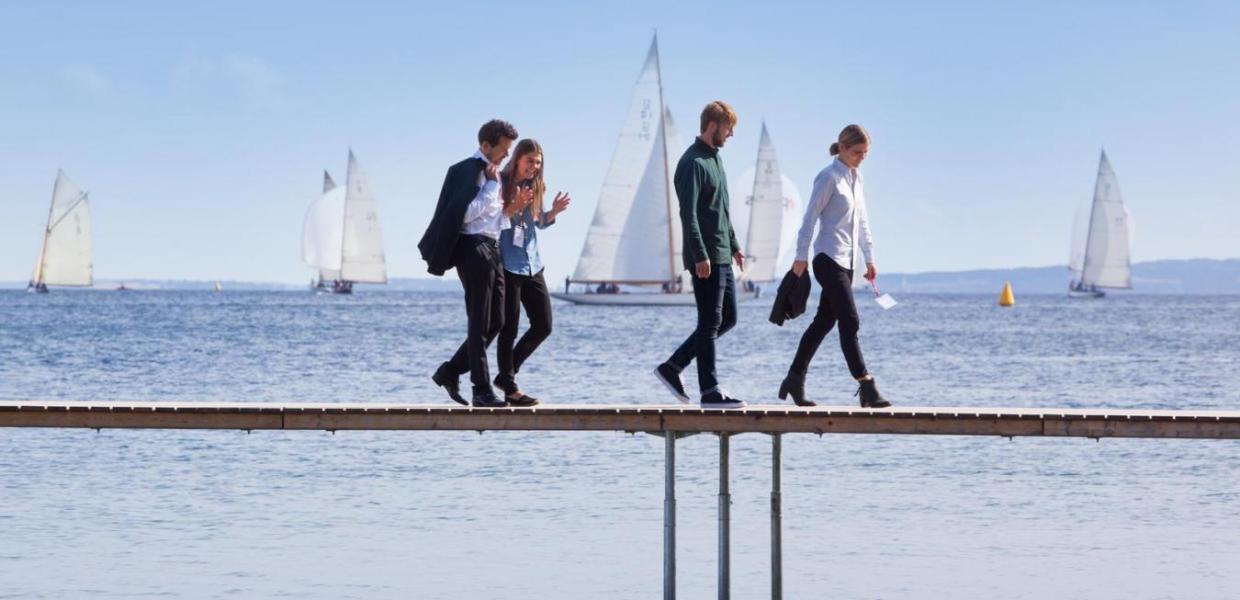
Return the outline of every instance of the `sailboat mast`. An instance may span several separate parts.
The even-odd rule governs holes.
[[[1089,262],[1089,254],[1090,240],[1092,237],[1097,205],[1097,184],[1101,177],[1102,167],[1105,161],[1105,148],[1101,152],[1098,172],[1096,176],[1095,187],[1095,191],[1091,200],[1090,216],[1087,222],[1087,229],[1083,252],[1080,281],[1081,286],[1085,286],[1085,276]]]
[[[675,280],[678,271],[675,262],[676,250],[674,246],[673,213],[674,208],[672,198],[674,189],[671,175],[667,145],[668,136],[665,119],[666,112],[661,75],[661,62],[658,51],[656,30],[654,41],[655,48],[656,78],[658,83],[659,97],[659,129],[662,140],[661,147],[663,158],[662,163],[666,185],[665,186],[667,198],[666,200],[668,213],[668,238],[669,280]]]
[[[341,214],[342,225],[341,230],[341,242],[340,246],[341,252],[340,269],[337,277],[339,281],[346,281],[344,274],[345,259],[347,232],[346,233],[347,217],[349,210],[349,196],[348,192],[353,183],[352,176],[354,157],[350,146],[348,153],[349,158],[346,170],[346,191]],[[320,271],[320,281],[322,281],[322,276]]]
[[[49,204],[49,212],[47,222],[44,233],[34,276],[34,282],[36,285],[42,283],[43,272],[47,242],[47,240],[53,225],[52,220],[55,203],[55,187],[54,187],[52,200]],[[57,179],[58,184],[63,171],[59,171]]]

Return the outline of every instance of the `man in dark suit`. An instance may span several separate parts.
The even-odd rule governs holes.
[[[463,286],[468,322],[467,337],[452,357],[438,368],[432,377],[435,383],[446,390],[455,402],[470,405],[459,392],[459,376],[468,372],[473,388],[472,405],[476,407],[504,407],[508,404],[496,396],[491,387],[486,350],[502,327],[504,282],[498,244],[499,233],[510,226],[503,204],[497,170],[519,134],[507,121],[495,119],[484,124],[478,134],[479,149],[469,158],[453,165],[448,170],[431,223],[418,246],[431,274],[440,275],[454,267]]]

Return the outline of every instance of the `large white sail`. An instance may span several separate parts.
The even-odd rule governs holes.
[[[336,187],[329,174],[325,171],[323,193],[308,209],[303,223],[302,258],[306,264],[319,270],[320,278],[325,281],[331,281],[339,279],[342,262],[342,245],[344,234],[344,220],[346,189]]]
[[[378,220],[376,204],[367,179],[350,149],[349,156],[344,215],[344,227],[342,243],[341,278],[346,281],[372,283],[387,283],[381,228]]]
[[[675,279],[682,269],[679,224],[671,181],[670,154],[683,152],[662,99],[657,37],[653,42],[634,89],[627,115],[598,202],[573,279],[582,282],[661,283]]]
[[[776,280],[789,269],[794,259],[796,235],[803,212],[802,199],[794,182],[785,174],[780,172],[782,200],[782,211],[780,228],[778,257],[775,262],[774,272]],[[734,198],[731,207],[732,222],[739,240],[748,240],[751,223],[750,214],[753,203],[748,199],[743,202]],[[750,167],[734,180],[728,182],[731,190],[754,190],[757,177],[757,169]],[[742,276],[749,279],[754,272],[747,263],[747,273]]]
[[[62,171],[58,171],[42,249],[36,266],[33,281],[37,284],[68,286],[90,286],[92,282],[92,238],[88,194],[79,189]]]
[[[1082,267],[1081,283],[1086,286],[1093,286],[1105,288],[1131,288],[1129,219],[1121,197],[1116,177],[1104,151],[1101,155],[1095,190],[1091,209]]]
[[[744,251],[746,255],[746,279],[756,282],[774,281],[777,272],[785,205],[782,179],[775,150],[766,127],[763,122],[757,156],[752,194],[749,200],[749,214]]]

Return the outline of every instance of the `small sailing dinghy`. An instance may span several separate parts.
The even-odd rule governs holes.
[[[48,286],[66,286],[87,287],[92,285],[92,243],[90,213],[88,193],[78,188],[61,169],[55,181],[49,215],[33,277],[27,287],[27,292],[48,293]]]
[[[377,215],[377,206],[366,177],[350,149],[346,186],[338,188],[328,172],[324,172],[322,195],[308,208],[303,225],[302,250],[303,262],[317,270],[317,280],[312,281],[311,290],[323,293],[351,294],[354,283],[387,283],[386,269],[381,230]]]
[[[552,297],[580,304],[600,305],[685,306],[694,305],[690,275],[683,267],[681,229],[678,204],[672,182],[676,160],[684,149],[670,111],[664,103],[657,35],[652,42],[630,100],[629,108],[576,269],[566,281],[564,293],[552,292]],[[738,302],[757,297],[756,286],[752,284],[737,290]]]
[[[1074,229],[1069,266],[1071,277],[1068,294],[1073,298],[1100,298],[1105,296],[1104,289],[1131,289],[1130,244],[1130,217],[1123,203],[1115,174],[1103,149],[1101,155],[1093,198],[1079,210]]]

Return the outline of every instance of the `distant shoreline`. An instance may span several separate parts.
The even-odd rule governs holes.
[[[878,282],[883,291],[895,294],[998,294],[1005,281],[1010,281],[1017,295],[1064,294],[1067,288],[1068,272],[1066,265],[1001,269],[983,269],[913,273],[881,273]],[[1228,259],[1195,259],[1150,261],[1132,264],[1133,291],[1117,290],[1112,293],[1126,295],[1240,295],[1240,258]],[[91,291],[110,291],[122,283],[136,291],[168,290],[175,291],[212,290],[217,280],[165,280],[136,278],[132,279],[98,279]],[[459,291],[460,285],[455,277],[428,278],[394,278],[386,285],[359,285],[358,290],[366,292],[443,291]],[[308,284],[219,280],[224,291],[308,291]],[[0,290],[25,289],[26,281],[0,282]],[[772,291],[777,283],[768,284]]]

